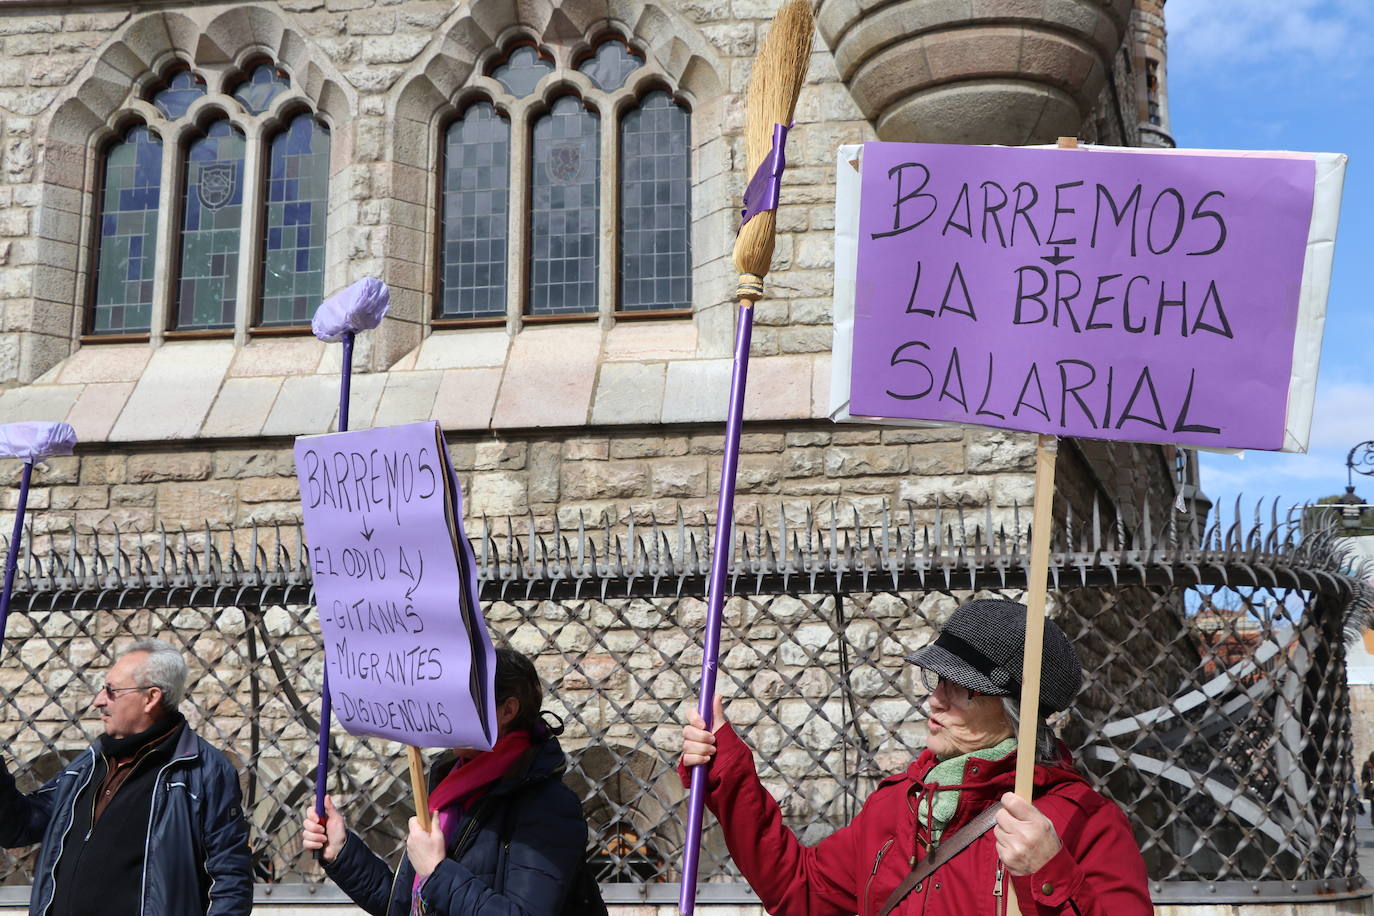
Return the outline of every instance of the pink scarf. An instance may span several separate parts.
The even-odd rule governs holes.
[[[525,730],[513,730],[500,737],[492,749],[467,760],[460,760],[432,791],[429,798],[429,809],[438,820],[447,845],[451,845],[464,815],[486,792],[491,786],[502,778],[516,761],[532,744],[531,734]],[[412,890],[412,913],[418,913],[419,891],[425,879],[416,874]]]

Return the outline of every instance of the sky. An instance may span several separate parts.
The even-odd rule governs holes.
[[[1230,513],[1239,493],[1252,514],[1254,499],[1280,497],[1280,509],[1345,492],[1347,452],[1359,442],[1374,439],[1374,262],[1370,256],[1374,238],[1374,26],[1374,3],[1369,0],[1167,0],[1168,57],[1167,83],[1172,134],[1179,148],[1271,149],[1346,153],[1348,162],[1309,452],[1303,455],[1250,451],[1243,456],[1201,455],[1201,489]],[[1355,476],[1356,493],[1374,504],[1374,477]]]

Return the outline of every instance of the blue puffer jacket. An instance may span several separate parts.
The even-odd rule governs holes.
[[[426,912],[440,916],[549,916],[560,913],[585,857],[586,823],[577,796],[560,781],[566,758],[555,738],[532,747],[528,765],[518,764],[475,805],[471,817],[463,822],[446,858],[427,879],[420,893]],[[326,873],[356,903],[373,916],[408,916],[415,871],[405,853],[395,873],[352,832],[334,861],[326,864]],[[435,770],[430,780],[437,783],[452,764]]]
[[[251,912],[253,894],[247,824],[243,815],[238,775],[225,757],[187,727],[183,727],[171,760],[158,772],[148,825],[130,826],[131,841],[147,842],[140,916],[246,916]],[[32,795],[21,794],[9,772],[0,765],[0,847],[11,848],[42,841],[30,898],[29,916],[44,916],[55,893],[53,875],[79,794],[91,777],[100,752],[95,744]],[[202,878],[209,878],[208,910],[203,901]]]

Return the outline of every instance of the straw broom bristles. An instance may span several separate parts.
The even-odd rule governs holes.
[[[745,148],[747,176],[752,177],[770,151],[775,124],[790,125],[808,64],[813,38],[813,20],[808,0],[787,0],[779,10],[754,62],[747,99]],[[764,277],[770,269],[775,240],[776,211],[768,210],[759,213],[741,228],[734,249],[734,261],[740,273],[738,299],[754,301],[762,297]]]

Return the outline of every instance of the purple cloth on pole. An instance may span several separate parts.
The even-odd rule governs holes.
[[[775,123],[771,149],[752,177],[743,195],[742,226],[760,212],[777,209],[780,200],[781,178],[786,165],[785,147],[789,126]]]
[[[0,457],[20,458],[28,462],[38,461],[51,456],[72,454],[77,441],[75,432],[69,424],[62,422],[29,421],[0,425]]]
[[[726,585],[732,551],[732,521],[753,315],[753,308],[740,308],[739,314],[728,412],[714,548],[710,575],[701,681],[699,687],[698,711],[708,728],[712,727],[713,702],[720,649],[720,636]],[[691,916],[694,908],[708,764],[691,767],[691,783],[679,905],[680,914]]]
[[[322,303],[312,319],[312,330],[319,339],[332,342],[341,340],[345,333],[373,329],[379,324],[389,308],[389,290],[385,283],[369,276],[353,284]]]

